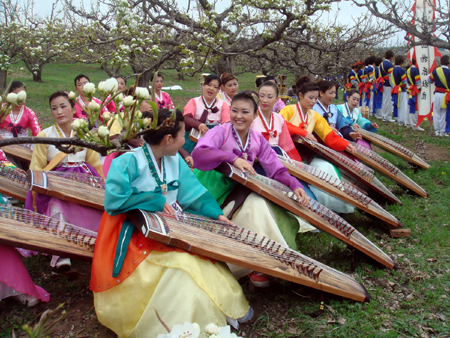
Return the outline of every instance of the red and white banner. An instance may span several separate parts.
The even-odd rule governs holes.
[[[432,102],[435,88],[434,84],[430,84],[427,80],[428,76],[436,67],[436,57],[442,56],[436,47],[425,45],[418,45],[410,49],[408,57],[416,60],[416,65],[420,72],[421,80],[421,91],[418,97],[418,110],[419,108],[418,126],[426,117],[431,123],[432,119]],[[433,22],[435,18],[435,13],[434,9],[436,4],[435,0],[416,0],[411,10],[414,12],[413,26],[416,22],[421,22],[425,20],[429,22]],[[421,29],[420,24],[415,27],[419,32]],[[417,37],[412,37],[415,42]]]

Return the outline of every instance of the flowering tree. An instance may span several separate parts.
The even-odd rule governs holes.
[[[176,32],[168,31],[165,27],[157,25],[150,26],[144,19],[143,12],[138,8],[130,6],[129,2],[113,0],[101,10],[96,12],[88,10],[81,6],[77,6],[70,1],[66,0],[66,11],[74,22],[80,19],[91,21],[90,30],[86,35],[88,44],[84,49],[89,52],[87,58],[93,62],[100,62],[109,76],[117,76],[123,66],[130,66],[135,76],[140,75],[138,86],[148,86],[152,73],[161,68],[163,64],[183,51],[178,42],[181,36]],[[110,14],[105,17],[105,13]]]
[[[42,72],[44,66],[57,58],[63,57],[73,49],[72,44],[73,35],[71,30],[68,29],[61,19],[53,19],[49,18],[30,23],[26,27],[22,25],[21,30],[24,34],[17,40],[17,49],[26,67],[33,74],[33,81],[42,82]]]

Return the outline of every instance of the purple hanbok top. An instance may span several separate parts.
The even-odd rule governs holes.
[[[192,154],[196,168],[203,171],[209,171],[214,169],[219,166],[222,162],[227,162],[231,164],[239,157],[243,157],[243,152],[240,151],[233,134],[233,126],[230,122],[211,129],[200,139]],[[285,167],[279,160],[275,152],[262,134],[250,128],[249,135],[250,148],[247,152],[247,160],[252,166],[257,158],[268,177],[273,179],[289,187],[293,190],[303,187],[299,181],[290,175]]]

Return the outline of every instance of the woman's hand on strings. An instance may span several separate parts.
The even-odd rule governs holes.
[[[358,132],[354,131],[355,132],[350,132],[349,134],[351,138],[352,136],[352,139],[356,140],[358,139],[362,139],[362,135]]]
[[[294,190],[294,194],[298,197],[299,201],[302,206],[307,207],[309,206],[309,198],[306,193],[304,189],[300,188],[296,188],[298,189]]]
[[[346,148],[345,150],[350,153],[354,155],[358,152],[357,151],[356,147],[351,144],[349,144]]]
[[[206,125],[207,124],[201,123],[198,127],[197,129],[203,134],[207,134],[205,133],[208,132],[209,129],[208,128]]]
[[[354,123],[353,126],[355,128],[362,128],[356,123]]]
[[[312,133],[308,132],[304,137],[304,138],[312,141],[317,142],[317,140]]]
[[[16,167],[15,169],[14,167],[14,171],[16,171],[25,175],[26,175],[26,172],[25,171],[21,169]]]
[[[371,126],[374,128],[379,129],[379,128],[378,124],[374,122],[375,123],[371,123]]]
[[[232,226],[236,227],[236,225],[230,220],[223,215],[219,215],[218,218],[219,221],[227,223],[231,225]]]
[[[163,210],[163,212],[171,215],[175,215],[176,213],[173,207],[167,202],[165,202]]]
[[[237,158],[233,163],[233,165],[239,169],[244,172],[247,171],[254,175],[256,175],[256,172],[251,164],[247,161],[241,158]]]

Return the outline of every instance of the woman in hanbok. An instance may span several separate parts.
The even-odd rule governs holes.
[[[40,301],[49,302],[50,294],[40,287],[34,284],[17,251],[14,247],[0,245],[0,300],[10,297],[13,297],[22,303],[31,307],[37,305]],[[12,169],[22,171],[14,166],[11,162],[8,161],[0,149],[0,163],[11,168]],[[7,207],[10,205],[6,198],[0,194],[0,208]]]
[[[236,183],[213,169],[225,162],[232,164],[244,172],[248,171],[252,174],[256,173],[253,167],[255,160],[257,159],[268,177],[276,180],[286,185],[292,189],[303,205],[309,205],[309,200],[300,182],[289,174],[287,170],[279,160],[277,155],[263,135],[250,127],[258,115],[258,97],[256,93],[248,91],[244,91],[236,94],[232,101],[230,116],[231,123],[227,123],[211,129],[199,141],[193,152],[194,164],[197,169],[194,173],[203,185],[211,192],[221,205],[236,185]],[[287,216],[283,209],[255,193],[251,193],[246,199],[239,211],[234,214],[232,221],[238,225],[296,249],[295,239],[300,227],[296,217]],[[249,276],[251,281],[257,286],[265,287],[270,284],[266,276],[255,272],[250,272]],[[239,268],[233,271],[237,278],[245,276],[250,271]],[[228,214],[235,203],[231,202],[223,208],[224,213]],[[281,217],[282,221],[277,222]],[[289,217],[293,221],[288,221]]]
[[[30,169],[42,171],[74,172],[81,173],[104,178],[102,168],[100,161],[99,154],[93,150],[89,149],[84,149],[72,154],[67,154],[59,151],[54,145],[40,144],[34,146]],[[85,228],[89,230],[97,231],[99,226],[102,215],[101,211],[96,209],[80,205],[42,194],[29,191],[26,200],[25,207],[30,210]],[[70,100],[68,96],[65,92],[60,91],[52,94],[49,99],[52,114],[55,121],[55,124],[39,133],[37,137],[64,138],[73,137],[73,131],[71,128],[72,120],[75,113],[75,109],[74,102]],[[58,267],[70,265],[69,258],[61,259],[57,256],[53,256],[51,265]]]
[[[184,149],[191,153],[195,146],[195,143],[189,139],[189,134],[192,128],[198,129],[202,134],[206,133],[209,129],[227,122],[230,120],[230,108],[228,104],[217,97],[217,95],[221,85],[220,77],[214,74],[211,74],[206,77],[202,86],[202,96],[191,99],[184,108],[184,115],[186,127],[186,132]]]
[[[155,80],[155,100],[158,106],[158,109],[166,108],[170,109],[174,109],[174,105],[169,94],[161,90],[164,84],[164,78],[162,75],[158,74]],[[154,73],[151,78],[152,83],[154,81],[153,77]]]
[[[277,102],[274,105],[272,109],[273,109],[273,112],[280,112],[286,105],[284,101],[280,98],[277,98]],[[267,76],[264,80],[264,82],[270,81],[271,82],[278,86],[276,79],[274,76]]]
[[[167,331],[157,317],[156,312],[168,327],[186,322],[197,323],[202,327],[212,322],[219,326],[225,326],[227,321],[234,325],[250,319],[253,313],[247,302],[240,286],[228,269],[225,264],[162,244],[144,236],[126,217],[126,211],[140,209],[150,212],[164,212],[172,215],[184,211],[228,222],[211,194],[203,187],[177,152],[184,143],[184,128],[183,115],[177,111],[173,127],[164,126],[158,130],[153,130],[144,135],[145,145],[121,156],[113,161],[105,186],[105,210],[98,234],[93,262],[90,287],[94,294],[94,301],[97,317],[101,323],[112,330],[120,337],[154,337]],[[173,114],[167,108],[158,112],[159,125]],[[123,260],[115,254],[123,249],[126,253]],[[130,231],[132,236],[123,236]]]
[[[37,136],[42,130],[39,120],[35,112],[25,105],[25,101],[23,101],[14,106],[11,111],[0,124],[0,138],[5,139],[19,137],[29,137],[29,130],[32,136]],[[17,94],[22,91],[26,91],[25,85],[19,81],[13,81],[10,86],[8,93],[13,93]],[[15,165],[26,170],[28,167],[28,163],[14,159],[8,156],[7,158]]]
[[[25,101],[23,101],[13,107],[10,114],[4,119],[0,125],[0,136],[4,139],[16,137],[29,137],[29,131],[31,131],[32,136],[36,136],[42,129],[38,118],[35,112],[25,105]],[[23,83],[19,81],[13,81],[7,93],[13,93],[17,94],[26,89]]]
[[[317,83],[319,87],[319,97],[317,103],[314,105],[313,110],[318,113],[326,120],[329,125],[335,132],[339,133],[339,126],[341,123],[342,117],[339,113],[336,106],[332,103],[336,96],[337,90],[337,84],[334,82],[326,80],[319,80]]]
[[[278,97],[278,87],[273,81],[267,81],[260,85],[258,92],[259,98],[258,116],[256,117],[251,126],[252,129],[260,132],[269,143],[274,151],[279,155],[289,158],[296,161],[301,162],[301,157],[296,149],[288,130],[286,122],[282,116],[273,112],[273,105],[276,104]],[[314,199],[316,199],[314,195],[310,189],[308,184],[300,180],[308,196]],[[259,174],[266,175],[264,171],[259,163],[255,163],[254,167],[256,172]]]
[[[370,143],[363,139],[362,138],[361,134],[354,130],[351,126],[358,126],[362,128],[371,132],[377,132],[378,125],[363,117],[359,108],[359,102],[361,98],[360,93],[356,90],[350,90],[348,93],[348,98],[347,102],[336,107],[345,119],[345,122],[343,126],[341,126],[340,130],[344,138],[351,141],[355,141],[365,147],[371,149]]]
[[[218,98],[222,100],[228,104],[228,106],[231,106],[231,101],[234,96],[239,90],[239,84],[237,78],[233,75],[229,73],[223,73],[220,77],[221,81],[222,85],[221,83],[219,94],[218,92],[217,97]]]
[[[88,119],[87,113],[85,111],[86,107],[88,106],[91,101],[89,99],[83,91],[84,86],[88,83],[90,83],[90,79],[86,75],[80,74],[74,79],[75,88],[79,95],[76,99],[75,106],[76,110],[73,118],[81,118],[87,121]],[[101,105],[101,100],[97,98],[93,97],[91,100]],[[109,110],[105,107],[101,110],[100,115],[101,115]],[[115,113],[115,109],[111,112]]]
[[[327,146],[334,150],[339,151],[347,150],[353,153],[357,151],[349,142],[336,134],[321,115],[312,109],[317,102],[320,90],[317,83],[310,81],[309,77],[304,76],[297,79],[296,86],[299,100],[297,104],[286,106],[280,113],[287,122],[289,131],[291,135],[299,135],[305,138],[316,142],[317,140],[313,133],[319,137]],[[354,207],[348,203],[344,202],[337,198],[328,194],[313,186],[309,186],[319,202],[335,212],[340,213],[354,213]],[[317,168],[327,173],[336,178],[341,178],[339,170],[333,165],[319,156],[315,155],[309,165]]]

